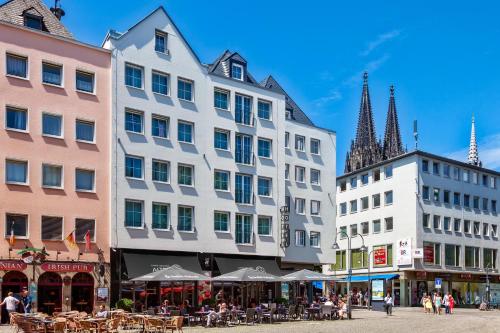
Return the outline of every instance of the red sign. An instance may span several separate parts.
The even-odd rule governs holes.
[[[374,265],[380,266],[383,265],[387,265],[387,251],[385,246],[379,246],[381,247],[376,247],[374,250]]]
[[[426,279],[427,277],[427,272],[425,271],[417,271],[416,274],[417,279]]]
[[[434,245],[425,245],[424,248],[424,263],[429,264],[434,264]]]
[[[46,262],[41,265],[41,267],[44,271],[59,272],[86,272],[88,273],[93,271],[94,269],[94,265],[92,264],[76,263],[64,263],[50,262]]]
[[[0,261],[0,270],[5,271],[22,271],[26,269],[27,268],[27,264],[21,261]]]
[[[472,278],[472,274],[460,274],[460,278],[463,279],[471,280]]]

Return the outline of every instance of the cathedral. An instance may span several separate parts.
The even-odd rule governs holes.
[[[351,143],[350,151],[347,152],[344,173],[349,173],[368,166],[397,156],[405,153],[402,142],[400,132],[394,96],[394,87],[390,86],[390,96],[383,142],[376,139],[376,135],[370,99],[368,84],[368,74],[365,72],[363,76],[363,85],[356,137]]]

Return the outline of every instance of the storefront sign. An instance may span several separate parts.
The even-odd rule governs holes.
[[[416,274],[416,278],[419,279],[426,279],[427,277],[427,272],[423,271],[417,271]]]
[[[387,265],[387,249],[385,245],[381,246],[374,247],[374,266],[383,266]]]
[[[26,269],[27,268],[27,264],[21,261],[0,261],[0,270],[5,271],[22,271]]]
[[[461,279],[470,280],[472,279],[472,274],[460,274],[460,277]]]
[[[411,238],[407,238],[398,241],[398,265],[411,265],[412,263],[412,253]]]
[[[44,271],[57,272],[86,272],[88,273],[93,271],[94,269],[94,265],[92,264],[76,263],[54,263],[46,262],[41,265],[41,267]]]
[[[417,248],[413,250],[413,258],[416,259],[423,259],[424,257],[424,249],[422,248]]]
[[[372,283],[372,293],[371,293],[373,302],[374,301],[380,301],[384,299],[384,280],[379,279],[377,280],[372,280],[371,285]]]

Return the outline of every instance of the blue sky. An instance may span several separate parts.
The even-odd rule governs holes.
[[[318,1],[307,3],[291,0],[286,1],[170,0],[127,1],[61,0],[67,14],[63,21],[78,39],[93,44],[100,44],[108,29],[125,30],[160,5],[165,7],[203,62],[211,62],[225,49],[236,50],[248,60],[250,72],[259,80],[270,74],[274,76],[317,125],[335,130],[338,138],[337,171],[342,174],[346,150],[354,136],[359,106],[363,71],[368,69],[370,90],[378,137],[383,135],[389,96],[389,85],[395,84],[396,100],[403,140],[409,149],[413,149],[412,121],[418,118],[420,137],[419,147],[423,150],[465,160],[469,138],[471,114],[475,113],[480,157],[486,167],[500,170],[500,22],[497,14],[500,10],[500,4],[490,1],[350,1]],[[49,6],[54,1],[46,1]]]

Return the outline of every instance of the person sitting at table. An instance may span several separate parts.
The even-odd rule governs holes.
[[[102,304],[101,306],[100,304],[99,310],[95,315],[96,318],[107,318],[108,316],[108,312],[104,304]]]
[[[339,310],[339,317],[340,319],[344,319],[344,316],[347,312],[347,304],[343,301],[345,300],[339,299],[339,304],[338,302]]]
[[[190,313],[190,307],[189,300],[185,299],[180,307],[180,313],[183,317],[184,316]]]
[[[219,312],[211,311],[210,312],[207,317],[207,327],[210,327],[212,322],[212,321],[216,320],[221,317],[221,315],[226,313],[227,311],[227,307],[226,303],[222,303],[220,307],[220,308]]]
[[[325,301],[324,305],[329,305],[333,306],[334,304],[333,300],[333,296],[330,297],[330,298]]]
[[[168,314],[169,312],[169,302],[166,298],[163,302],[162,307],[161,305],[160,312],[163,314]]]

